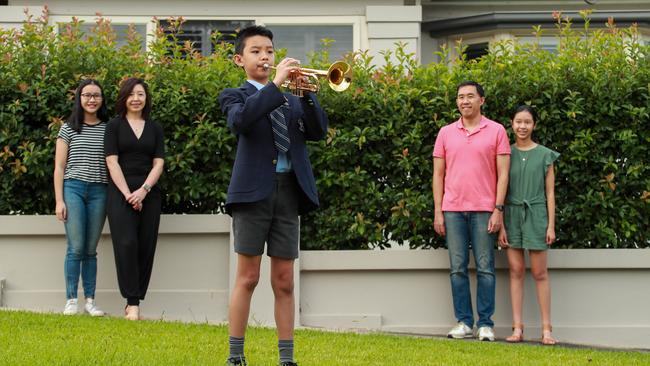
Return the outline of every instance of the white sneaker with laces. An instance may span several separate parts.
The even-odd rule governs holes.
[[[75,297],[75,299],[68,299],[65,306],[63,313],[65,315],[76,315],[78,312],[78,301]]]
[[[103,316],[106,314],[96,306],[95,301],[93,298],[87,298],[86,300],[85,307],[85,311],[89,314],[94,317],[98,317]]]
[[[477,337],[480,341],[494,341],[495,339],[494,332],[492,328],[492,327],[487,326],[483,326],[478,328]]]
[[[471,328],[462,322],[460,322],[450,330],[447,335],[448,338],[460,339],[473,336],[473,332]]]

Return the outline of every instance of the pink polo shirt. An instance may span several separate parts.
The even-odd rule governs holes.
[[[496,203],[496,190],[497,178],[496,155],[509,155],[511,151],[509,142],[505,128],[501,124],[488,119],[483,115],[478,126],[471,134],[465,129],[461,119],[440,129],[435,144],[433,152],[434,157],[445,159],[445,168],[444,189],[442,207],[442,211],[493,211]]]

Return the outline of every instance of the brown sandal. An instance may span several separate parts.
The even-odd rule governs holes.
[[[544,324],[542,328],[542,336],[541,343],[544,345],[553,345],[557,344],[557,340],[556,339],[552,337],[552,326],[549,324]]]
[[[524,329],[524,325],[520,323],[514,323],[512,327],[512,331],[513,331],[512,335],[506,338],[505,337],[506,342],[513,343],[518,343],[523,341],[524,339],[523,335]]]

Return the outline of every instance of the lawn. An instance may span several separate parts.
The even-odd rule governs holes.
[[[116,318],[93,318],[86,316],[66,317],[62,315],[0,310],[0,365],[210,365],[223,365],[227,352],[227,328],[223,326],[156,321],[131,322]],[[581,348],[545,347],[534,344],[511,345],[500,342],[490,343],[465,340],[458,341],[436,338],[427,338],[378,334],[337,333],[302,329],[296,332],[296,358],[301,366],[324,365],[517,365],[650,365],[650,353],[594,350]],[[277,340],[273,329],[251,327],[247,335],[246,353],[250,366],[277,365]]]

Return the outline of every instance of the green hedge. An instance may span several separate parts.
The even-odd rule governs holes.
[[[618,29],[611,22],[604,30],[572,29],[568,20],[560,20],[557,26],[559,47],[555,54],[542,50],[538,44],[499,43],[481,60],[450,59],[446,50],[438,54],[442,62],[421,66],[400,46],[385,53],[386,67],[373,67],[367,53],[354,55],[355,80],[348,91],[336,94],[324,86],[320,98],[331,120],[327,141],[309,146],[322,204],[321,209],[303,218],[303,249],[353,249],[409,243],[410,247],[439,247],[443,241],[433,232],[432,168],[431,149],[439,128],[458,118],[455,103],[455,88],[458,82],[472,78],[484,84],[487,96],[484,114],[509,126],[509,114],[518,103],[530,103],[539,110],[538,141],[562,153],[557,165],[558,247],[650,247],[650,180],[649,149],[650,47],[638,45],[636,28]],[[241,84],[245,75],[228,60],[233,49],[214,38],[216,52],[207,58],[191,51],[190,45],[175,46],[174,37],[166,37],[161,29],[146,55],[134,31],[129,44],[118,49],[110,23],[100,18],[91,34],[83,34],[76,20],[54,32],[45,15],[26,24],[21,30],[0,30],[0,88],[0,214],[51,214],[54,207],[52,177],[55,136],[70,109],[73,90],[81,76],[92,76],[102,81],[111,113],[120,80],[133,74],[145,77],[152,89],[154,118],[166,128],[166,170],[161,182],[166,194],[164,213],[213,213],[222,212],[236,144],[216,99],[220,90]],[[314,55],[311,64],[321,68],[329,63],[327,52]],[[182,20],[176,18],[171,27],[178,33]]]

